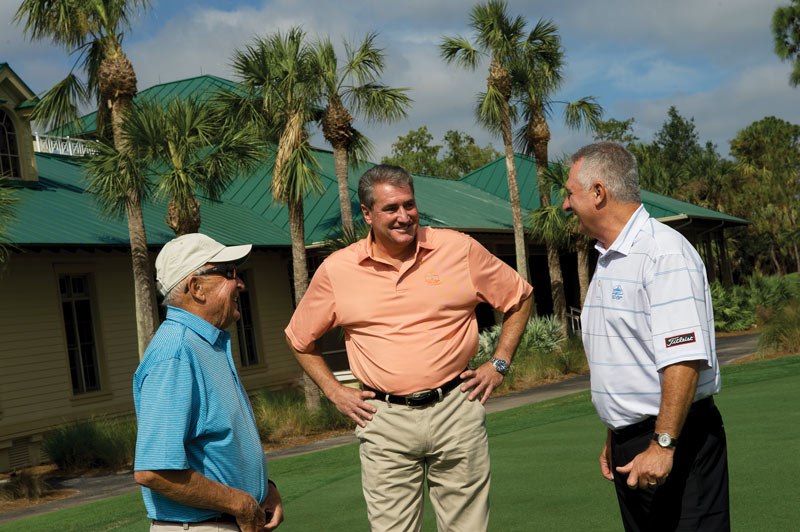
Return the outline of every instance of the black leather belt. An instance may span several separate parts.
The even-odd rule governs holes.
[[[208,519],[203,521],[195,522],[170,521],[160,520],[153,520],[153,523],[157,525],[188,525],[189,527],[203,525],[213,523],[237,523],[236,518],[232,515],[224,513],[216,517]]]
[[[617,429],[612,429],[613,433],[622,439],[626,439],[635,435],[641,434],[645,432],[655,430],[656,416],[650,416],[650,417],[631,425]],[[687,417],[692,414],[710,409],[714,406],[713,395],[699,400],[691,404]]]
[[[408,395],[393,395],[364,385],[364,389],[375,393],[375,399],[395,404],[416,407],[423,406],[440,401],[451,391],[463,382],[459,375],[436,389],[419,391]]]

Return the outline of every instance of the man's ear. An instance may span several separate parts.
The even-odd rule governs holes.
[[[361,203],[361,208],[365,221],[368,225],[372,225],[370,210],[366,205],[362,204]]]
[[[601,205],[607,200],[608,196],[608,191],[606,187],[602,182],[597,181],[592,184],[591,188],[591,192],[595,205]]]
[[[206,296],[204,291],[203,284],[197,276],[191,276],[187,284],[188,291],[192,298],[201,301],[205,301]]]

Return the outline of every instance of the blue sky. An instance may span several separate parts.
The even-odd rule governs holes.
[[[665,121],[668,107],[673,104],[684,117],[693,117],[702,143],[711,139],[723,154],[728,154],[729,140],[750,123],[770,115],[800,124],[800,90],[788,86],[789,66],[772,53],[771,17],[775,7],[789,0],[539,0],[509,1],[509,12],[525,16],[531,26],[540,18],[553,19],[559,28],[567,58],[564,84],[555,99],[566,101],[594,95],[605,110],[605,118],[635,119],[635,135],[648,142]],[[369,30],[379,32],[379,44],[386,49],[388,66],[383,80],[392,86],[409,87],[415,103],[406,120],[388,125],[357,123],[375,143],[375,160],[389,154],[392,142],[412,129],[427,125],[438,143],[449,128],[469,132],[482,146],[490,142],[499,150],[502,143],[475,124],[473,110],[474,95],[485,88],[485,66],[469,73],[447,65],[439,57],[438,48],[442,35],[472,36],[467,23],[472,1],[384,0],[337,2],[314,0],[187,1],[153,0],[149,10],[136,16],[123,44],[136,69],[140,90],[158,83],[205,74],[234,78],[228,66],[233,49],[245,46],[254,37],[300,24],[311,36],[329,36],[335,42],[362,39]],[[65,76],[75,60],[47,42],[30,42],[11,21],[19,1],[0,0],[0,61],[7,61],[34,91],[42,91]],[[551,159],[573,151],[592,139],[587,134],[564,129],[560,107],[556,106],[551,121]],[[311,139],[317,146],[326,146],[320,134]]]

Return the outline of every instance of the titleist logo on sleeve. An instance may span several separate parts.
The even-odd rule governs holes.
[[[683,334],[671,337],[665,338],[666,348],[688,343],[692,343],[696,341],[695,333],[693,332],[691,333]]]

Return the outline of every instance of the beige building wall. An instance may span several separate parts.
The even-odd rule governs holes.
[[[138,362],[130,254],[120,251],[39,252],[26,251],[13,254],[0,280],[0,381],[0,471],[36,464],[42,459],[39,447],[43,433],[62,423],[92,416],[133,414],[132,377]],[[283,332],[292,312],[286,255],[273,251],[255,251],[245,268],[249,275],[259,359],[259,364],[242,368],[235,324],[231,327],[233,356],[248,392],[252,393],[262,388],[279,388],[297,384],[302,372],[285,344]],[[60,274],[88,274],[92,299],[92,311],[100,372],[101,390],[75,395],[72,390],[58,279]]]

